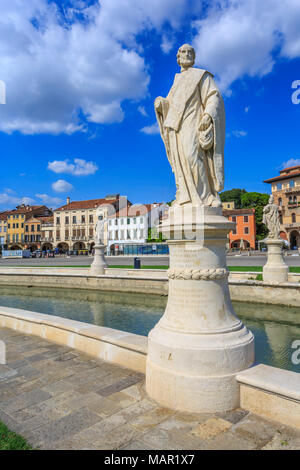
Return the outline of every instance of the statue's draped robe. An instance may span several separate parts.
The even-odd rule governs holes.
[[[275,204],[269,203],[264,209],[263,222],[267,227],[269,231],[268,238],[271,239],[279,239],[280,237],[280,226],[279,215],[278,206]]]
[[[175,201],[179,204],[191,203],[195,205],[221,205],[217,193],[224,188],[224,153],[225,131],[225,114],[223,100],[211,74],[202,69],[190,68],[175,76],[174,83],[167,97],[162,104],[162,112],[156,112],[161,134],[165,145],[168,158],[175,176],[177,191]],[[206,131],[199,131],[200,120],[205,113],[212,117],[212,124]]]

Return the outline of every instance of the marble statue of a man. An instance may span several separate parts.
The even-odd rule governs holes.
[[[175,80],[167,98],[158,97],[155,101],[155,110],[162,138],[164,142],[168,158],[175,176],[175,180],[177,188],[175,206],[190,203],[195,206],[203,205],[218,207],[222,204],[217,193],[224,188],[224,154],[225,132],[225,119],[224,102],[211,74],[205,70],[193,67],[195,59],[195,52],[192,46],[185,44],[178,49],[177,61],[182,71],[175,75]]]
[[[96,221],[95,232],[95,244],[98,245],[102,245],[104,242],[104,234],[105,220],[103,212],[101,209],[97,209],[96,213],[97,223]]]
[[[274,198],[272,194],[269,199],[269,203],[264,207],[263,212],[263,222],[267,227],[269,231],[268,238],[269,239],[276,239],[276,240],[280,239],[280,224],[278,207],[274,202]]]

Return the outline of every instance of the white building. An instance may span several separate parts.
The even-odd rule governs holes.
[[[157,234],[157,228],[164,212],[166,211],[166,207],[164,204],[155,203],[151,204],[135,204],[125,208],[108,218],[108,238],[107,253],[123,253],[125,245],[144,244],[146,243],[149,236],[149,229],[153,230],[153,236],[150,238],[156,238]]]

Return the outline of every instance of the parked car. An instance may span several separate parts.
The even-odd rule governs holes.
[[[86,249],[81,249],[83,250],[78,250],[78,254],[81,255],[88,255],[89,251]]]
[[[78,250],[68,250],[67,253],[67,255],[71,256],[76,255],[78,256]]]

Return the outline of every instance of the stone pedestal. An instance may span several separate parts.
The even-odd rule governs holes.
[[[267,262],[263,268],[263,280],[267,282],[288,282],[288,273],[289,269],[283,258],[283,253],[282,249],[283,245],[283,241],[280,239],[266,239],[267,251]]]
[[[105,274],[105,269],[107,266],[104,255],[105,245],[96,245],[94,249],[95,249],[95,253],[93,262],[90,269],[90,273],[93,275],[101,275]]]
[[[190,207],[182,221],[179,208],[171,208],[168,220],[161,227],[163,234],[169,237],[170,258],[168,303],[164,315],[149,334],[146,376],[146,388],[149,396],[161,405],[172,409],[191,412],[214,412],[230,410],[239,406],[239,386],[236,380],[237,373],[250,367],[254,361],[254,338],[252,334],[235,315],[230,298],[228,284],[228,273],[226,267],[226,247],[227,235],[235,225],[223,216],[221,208],[206,207],[202,215],[195,216],[196,208]],[[192,239],[192,234],[196,235],[196,239]]]

